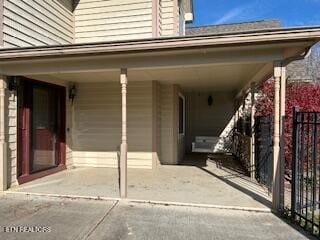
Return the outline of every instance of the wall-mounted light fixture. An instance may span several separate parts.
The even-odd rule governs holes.
[[[212,106],[213,102],[213,98],[210,94],[207,100],[208,101],[208,105],[211,106]]]
[[[8,90],[11,91],[16,91],[18,87],[18,79],[20,79],[16,76],[11,76],[9,77],[8,78]]]
[[[73,103],[77,93],[77,90],[75,84],[72,84],[69,88],[69,100]]]

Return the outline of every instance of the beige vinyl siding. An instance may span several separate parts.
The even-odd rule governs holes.
[[[8,179],[8,184],[9,186],[13,186],[18,184],[17,181],[17,97],[15,92],[10,92],[7,88],[6,93],[6,103],[8,107],[7,109],[6,118],[6,135],[7,147],[8,175],[7,173]]]
[[[68,44],[74,42],[74,18],[72,10],[72,0],[45,0],[47,1],[39,0],[4,0],[4,17],[3,21],[4,27],[4,33],[3,37],[4,43],[4,47],[23,47],[32,46],[51,45]]]
[[[159,134],[160,136],[159,119],[159,109],[160,104],[159,91],[159,84],[157,81],[153,81],[152,84],[152,140],[153,164],[153,168],[155,168],[158,164],[159,166],[160,154],[160,141]]]
[[[177,151],[178,150],[177,141],[178,132],[177,111],[176,113],[177,107],[176,105],[177,101],[177,93],[176,86],[174,85],[160,84],[160,109],[159,120],[160,134],[159,138],[160,146],[160,164],[178,164]]]
[[[185,140],[184,136],[178,136],[178,131],[179,101],[178,103],[180,89],[177,85],[169,84],[164,84],[154,81],[154,88],[153,99],[155,99],[153,106],[153,112],[154,116],[153,121],[153,125],[155,128],[153,134],[156,134],[153,137],[155,145],[156,151],[156,164],[176,164],[180,162],[183,158],[185,153]]]
[[[233,115],[234,109],[234,100],[232,92],[217,92],[214,91],[210,92],[198,92],[186,93],[186,151],[191,153],[191,146],[196,136],[221,136],[227,134],[225,131],[229,131],[229,126],[234,123]],[[208,98],[211,94],[213,101],[212,107],[208,105]]]
[[[161,0],[160,3],[160,20],[161,32],[161,36],[173,36],[178,35],[178,29],[177,27],[179,23],[178,22],[178,18],[177,14],[179,14],[177,6],[177,1],[179,0]]]
[[[121,85],[117,82],[110,82],[108,83],[79,83],[77,86],[78,91],[76,99],[73,106],[74,110],[72,135],[73,137],[73,161],[75,166],[110,167],[118,167],[118,161],[117,153],[119,149],[121,138]],[[127,99],[128,129],[128,167],[145,168],[152,168],[152,85],[152,81],[148,82],[129,82],[128,87]]]
[[[77,5],[75,11],[75,35],[77,43],[94,42],[118,40],[149,38],[152,38],[152,0],[109,0],[105,1],[101,0],[82,0]]]
[[[158,37],[162,35],[162,12],[161,1],[163,0],[158,0],[157,11],[158,11],[157,14],[157,19],[158,17],[157,22],[158,20],[157,25],[158,29],[156,30],[158,30],[157,35]]]

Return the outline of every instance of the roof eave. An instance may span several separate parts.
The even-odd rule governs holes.
[[[151,39],[140,40],[121,42],[110,42],[98,43],[51,46],[24,48],[8,49],[0,49],[0,62],[24,59],[29,59],[55,57],[67,57],[80,56],[101,55],[143,52],[186,49],[217,47],[240,46],[246,45],[278,43],[295,42],[301,42],[303,41],[315,43],[320,40],[320,27],[311,27],[313,28],[285,29],[268,31],[218,35],[198,36],[173,38]]]

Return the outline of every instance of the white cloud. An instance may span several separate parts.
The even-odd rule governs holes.
[[[229,11],[219,19],[214,23],[216,24],[221,24],[233,19],[240,15],[244,10],[246,8],[242,7],[239,7],[232,9]]]
[[[258,15],[262,13],[266,10],[266,4],[268,4],[264,1],[258,0],[254,1],[252,1],[247,4],[242,5],[234,8],[230,10],[220,18],[213,23],[216,24],[222,24],[235,19],[247,18],[247,16],[253,17]]]

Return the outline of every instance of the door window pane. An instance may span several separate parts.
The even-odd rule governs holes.
[[[32,123],[32,144],[31,171],[35,172],[47,169],[56,166],[56,138],[57,134],[56,129],[56,110],[57,112],[55,101],[54,92],[47,88],[35,87],[33,89],[33,94]]]

